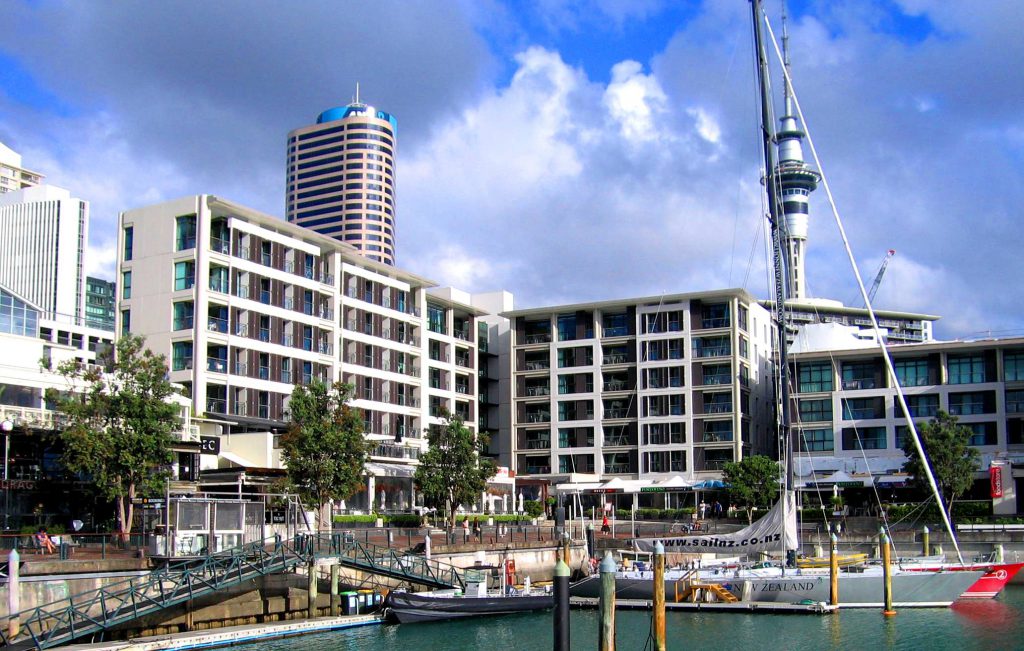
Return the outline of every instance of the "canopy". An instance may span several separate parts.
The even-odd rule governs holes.
[[[870,486],[875,482],[871,476],[857,476],[849,474],[841,470],[819,480],[806,482],[803,488],[838,487],[861,487]]]

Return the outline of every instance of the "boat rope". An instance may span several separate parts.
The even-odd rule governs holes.
[[[888,375],[894,387],[916,450],[923,462],[921,466],[938,503],[940,514],[956,551],[960,563],[964,564],[963,556],[953,527],[945,507],[939,498],[941,494],[915,424],[895,371],[889,351],[885,345],[875,312],[861,276],[844,227],[829,183],[820,160],[809,128],[795,90],[791,98],[807,137],[807,141],[813,158],[821,177],[821,185],[824,190],[865,305],[887,369]],[[777,57],[782,61],[782,56],[776,38],[769,21],[765,20],[769,36]],[[786,83],[793,89],[791,77],[783,66]]]

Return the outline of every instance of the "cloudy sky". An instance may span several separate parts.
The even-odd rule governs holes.
[[[733,287],[768,294],[759,173],[758,111],[747,0],[523,0],[290,2],[263,1],[173,2],[7,0],[0,5],[0,140],[23,155],[25,165],[92,203],[89,271],[111,279],[117,211],[189,194],[211,192],[277,216],[283,215],[286,133],[314,121],[319,111],[349,102],[359,81],[362,99],[399,119],[397,201],[399,266],[471,291],[510,289],[519,307]],[[889,248],[897,250],[876,300],[877,307],[940,314],[940,337],[1024,334],[1020,212],[1024,199],[1024,15],[1016,0],[857,0],[789,0],[791,55],[796,91],[867,284]],[[823,191],[814,195],[807,268],[810,295],[861,304]],[[779,30],[780,0],[765,0],[774,29]]]

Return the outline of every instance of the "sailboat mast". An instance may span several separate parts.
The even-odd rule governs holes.
[[[793,486],[793,441],[791,426],[785,309],[786,290],[785,257],[782,251],[782,213],[774,174],[776,169],[774,121],[772,116],[768,78],[768,60],[762,34],[761,23],[762,12],[760,0],[750,0],[751,4],[760,99],[762,146],[764,161],[765,177],[764,181],[767,192],[773,252],[775,292],[775,307],[777,322],[779,376],[780,380],[780,450],[784,455],[786,465],[785,480],[785,490],[791,490]]]

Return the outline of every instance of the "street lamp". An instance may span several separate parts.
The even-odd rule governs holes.
[[[15,424],[9,419],[5,419],[0,424],[0,430],[4,435],[4,460],[3,471],[4,493],[4,531],[9,530],[9,496],[10,492],[9,471],[9,463],[10,435]]]

